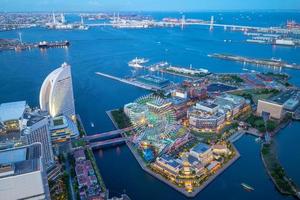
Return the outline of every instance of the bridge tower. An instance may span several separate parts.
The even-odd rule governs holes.
[[[52,13],[53,23],[54,24],[56,24],[56,18],[54,12]]]
[[[66,21],[63,13],[61,13],[61,23],[63,23],[63,25]]]
[[[82,14],[81,17],[81,25],[84,25],[84,22]]]
[[[113,23],[117,22],[116,21],[116,16],[114,11],[113,16]]]
[[[18,33],[19,37],[19,40],[21,44],[23,43],[22,38],[22,33],[20,32]]]
[[[213,28],[214,22],[214,16],[211,16],[210,25],[210,29],[209,27],[210,31],[212,31],[214,27]]]
[[[181,24],[181,29],[185,28],[184,27],[185,21],[185,15],[182,15]]]

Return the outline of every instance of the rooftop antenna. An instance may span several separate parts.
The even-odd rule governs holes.
[[[56,18],[54,12],[52,13],[53,23],[54,24],[56,24]]]
[[[81,25],[84,25],[83,16],[81,14]]]
[[[65,18],[63,13],[61,13],[61,23],[65,24],[63,23],[65,23]]]

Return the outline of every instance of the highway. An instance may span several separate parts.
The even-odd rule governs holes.
[[[289,29],[277,27],[263,27],[251,26],[241,25],[227,24],[223,24],[207,22],[186,22],[180,23],[168,22],[164,22],[156,21],[158,22],[153,22],[149,24],[149,28],[153,27],[157,27],[182,26],[189,26],[193,25],[200,26],[207,26],[212,28],[215,27],[221,27],[225,29],[230,28],[228,29],[245,31],[248,30],[253,30],[261,32],[270,32],[283,33],[287,33],[300,34],[300,30],[294,29]],[[93,24],[86,24],[86,25],[91,27],[102,26],[110,26],[119,27],[117,26],[123,27],[121,26],[125,24],[119,23],[121,24],[113,23],[97,23]],[[131,25],[132,27],[133,29],[135,24],[133,24],[129,24],[129,29]],[[138,24],[136,24],[136,25],[140,25]]]

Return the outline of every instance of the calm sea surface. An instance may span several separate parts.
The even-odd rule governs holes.
[[[36,49],[30,51],[16,52],[0,52],[0,102],[26,100],[30,106],[38,106],[38,96],[40,87],[45,77],[62,63],[66,61],[72,65],[72,69],[76,108],[82,119],[88,134],[92,134],[113,129],[113,125],[105,113],[109,109],[118,108],[142,95],[148,94],[144,90],[95,75],[95,71],[99,71],[121,77],[128,76],[133,73],[126,63],[135,57],[148,57],[152,62],[167,61],[175,65],[206,68],[213,72],[243,72],[243,68],[258,71],[271,71],[275,69],[243,65],[237,63],[219,60],[207,57],[210,53],[228,53],[259,58],[280,58],[291,63],[300,63],[300,48],[283,47],[267,45],[251,44],[245,42],[246,37],[242,33],[228,31],[218,28],[210,32],[207,27],[190,26],[183,29],[177,28],[163,28],[134,30],[105,28],[99,27],[84,31],[73,30],[69,31],[48,30],[38,28],[22,30],[23,40],[27,42],[65,40],[70,40],[71,46],[67,49],[60,48],[43,51]],[[250,136],[245,136],[235,143],[241,154],[241,158],[213,182],[194,199],[292,199],[278,194],[264,169],[259,154],[260,145]],[[111,193],[116,195],[125,192],[133,199],[143,200],[152,199],[186,199],[182,195],[149,175],[143,172],[125,145],[118,147],[94,152],[101,172]],[[185,13],[186,18],[198,18],[208,20],[212,14],[219,23],[264,26],[274,26],[283,25],[287,20],[292,19],[300,22],[300,13],[248,13],[244,12],[230,13]],[[299,148],[300,136],[300,123],[296,122],[290,125],[277,136],[279,158],[290,176],[300,185],[300,174],[299,170],[300,160]],[[292,76],[292,82],[300,87],[300,71],[292,70],[282,70]],[[180,13],[148,13],[159,19],[165,17],[181,17]],[[18,31],[0,32],[0,38],[16,38]],[[255,187],[255,191],[248,193],[239,186],[242,181]],[[180,81],[178,77],[163,75],[174,81]],[[76,16],[65,16],[71,20],[80,20]],[[92,129],[90,125],[92,121],[95,125]]]

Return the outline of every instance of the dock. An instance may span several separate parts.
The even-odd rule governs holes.
[[[219,54],[210,54],[209,57],[217,58],[218,59],[227,60],[244,63],[245,64],[253,64],[259,66],[264,66],[282,68],[287,68],[300,70],[300,65],[294,64],[289,64],[285,62],[280,59],[273,59],[275,58],[269,59],[257,59],[239,56],[235,55]]]
[[[68,41],[62,41],[46,42],[48,41],[36,42],[32,43],[22,42],[20,40],[8,39],[0,39],[0,51],[7,51],[12,50],[17,51],[30,50],[36,48],[42,49],[55,48],[65,48],[70,46],[70,42]]]
[[[147,85],[139,82],[134,79],[135,78],[127,79],[121,78],[107,74],[99,72],[95,72],[95,74],[114,80],[131,85],[133,85],[133,86],[147,90],[153,91],[157,91],[161,88],[158,87]]]

